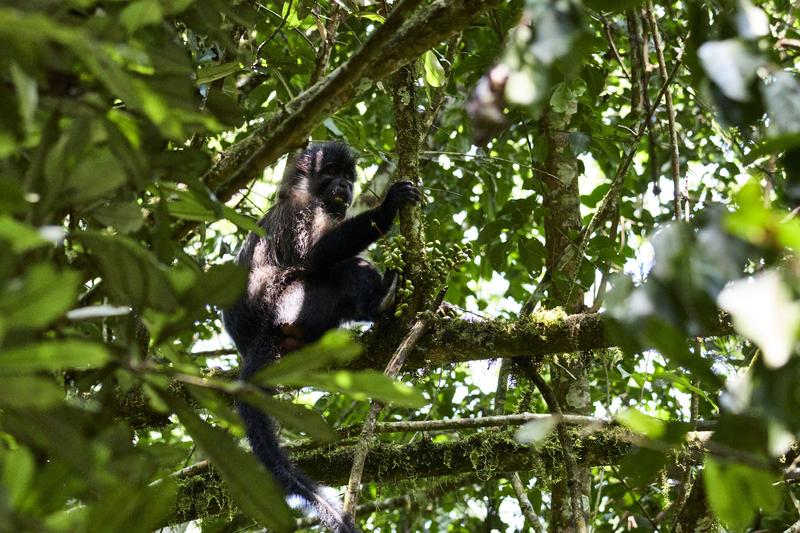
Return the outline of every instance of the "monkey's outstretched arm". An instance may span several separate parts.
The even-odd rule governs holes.
[[[353,257],[364,250],[389,230],[401,206],[419,201],[421,196],[419,190],[410,182],[405,181],[393,184],[381,205],[344,221],[321,237],[312,247],[307,256],[307,265],[313,270],[325,268],[345,259]]]

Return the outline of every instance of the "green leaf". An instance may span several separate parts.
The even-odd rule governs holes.
[[[618,413],[615,417],[618,422],[626,427],[651,439],[659,439],[665,434],[667,422],[651,416],[646,415],[635,409],[631,408],[626,408]]]
[[[246,283],[248,273],[243,267],[230,263],[218,265],[214,265],[198,276],[191,290],[182,299],[186,306],[198,306],[207,304],[225,307],[234,304],[242,294]]]
[[[213,199],[205,199],[201,201],[193,191],[170,190],[171,194],[175,195],[176,199],[170,200],[166,206],[170,215],[181,219],[196,221],[213,222],[224,217],[241,229],[263,235],[264,231],[254,219],[238,213],[233,209]]]
[[[62,402],[64,398],[64,392],[53,380],[36,376],[0,376],[0,406],[4,407],[27,408],[43,409]]]
[[[37,229],[25,224],[5,215],[0,215],[0,240],[11,243],[11,250],[16,253],[21,253],[50,243],[47,239],[43,238]]]
[[[138,0],[131,3],[122,10],[119,17],[121,22],[126,28],[129,34],[144,26],[162,22],[162,10],[160,0]]]
[[[711,368],[709,361],[691,352],[688,347],[685,335],[677,328],[663,320],[652,318],[646,320],[643,329],[643,334],[647,344],[655,348],[672,362],[687,369],[709,386],[721,386],[721,378],[715,374]]]
[[[75,233],[74,238],[89,248],[97,261],[106,283],[115,299],[131,304],[135,309],[151,308],[161,311],[172,312],[177,306],[176,295],[163,269],[150,252],[126,237],[105,235],[94,232]]]
[[[363,348],[354,341],[349,333],[343,330],[333,330],[325,334],[318,342],[287,354],[275,363],[266,367],[255,374],[250,380],[255,383],[268,383],[272,382],[279,383],[286,378],[304,374],[309,371],[335,364],[344,364],[361,354]]]
[[[766,471],[739,464],[724,463],[708,456],[705,462],[704,476],[706,493],[712,508],[721,521],[730,528],[745,528],[750,526],[760,508],[768,512],[777,510],[781,502],[780,490],[773,484],[779,479]]]
[[[371,12],[357,12],[356,15],[359,18],[364,18],[364,19],[376,22],[383,24],[385,21],[385,17],[377,13]]]
[[[666,456],[663,452],[646,448],[633,448],[622,460],[619,465],[620,472],[624,477],[628,478],[635,487],[644,487],[653,482],[658,474],[663,471],[666,460]]]
[[[208,304],[224,308],[235,303],[244,291],[247,278],[247,271],[238,265],[234,264],[213,265],[209,270],[197,275],[189,289],[179,297],[179,301],[184,313],[171,316],[157,335],[155,341],[159,344],[166,339],[183,331],[208,313]],[[175,284],[175,275],[172,282]]]
[[[242,70],[241,64],[237,61],[236,61],[226,63],[209,65],[203,65],[198,69],[196,83],[198,84],[206,84],[234,73]]]
[[[294,403],[280,400],[263,392],[259,394],[246,393],[241,396],[241,400],[245,401],[249,404],[260,409],[280,422],[282,426],[291,428],[306,434],[312,438],[324,442],[334,442],[338,437],[336,433],[318,413],[311,409]]]
[[[0,375],[28,374],[43,371],[52,371],[65,368],[88,369],[103,366],[111,359],[111,355],[105,347],[99,344],[75,339],[44,342],[29,345],[17,346],[0,351]]]
[[[72,172],[70,172],[64,185],[64,192],[70,202],[75,205],[93,200],[109,194],[126,183],[127,179],[123,169],[108,147],[102,147],[85,154]]]
[[[13,450],[5,450],[0,455],[2,470],[2,485],[7,492],[8,501],[15,507],[19,506],[29,487],[36,469],[34,457],[30,451],[23,446]]]
[[[225,482],[235,502],[240,509],[257,520],[263,525],[279,532],[294,531],[295,524],[290,510],[284,500],[283,491],[254,456],[241,449],[227,434],[205,422],[181,400],[160,390],[160,395],[176,414],[195,442],[206,453]]]
[[[33,128],[36,109],[38,105],[38,93],[36,80],[27,73],[16,63],[12,62],[10,70],[12,80],[14,84],[20,109],[19,111],[25,125],[26,130],[29,131]]]
[[[70,271],[58,272],[48,264],[36,264],[29,268],[21,284],[15,286],[0,298],[0,317],[4,318],[7,329],[28,330],[40,329],[47,326],[53,321],[63,315],[75,302],[77,298],[77,287],[79,280],[78,274]]]
[[[93,209],[91,213],[94,218],[103,225],[111,227],[122,233],[130,233],[136,231],[142,227],[144,220],[141,209],[135,201],[128,202],[112,203]]]
[[[21,184],[16,179],[9,176],[0,175],[0,212],[13,213],[19,213],[24,212],[28,205],[25,200]]]
[[[341,370],[329,373],[312,373],[298,374],[282,377],[280,384],[300,387],[309,386],[333,392],[340,392],[358,400],[374,399],[386,403],[415,408],[419,408],[428,404],[427,400],[414,388],[394,380],[377,371],[371,371],[353,372]],[[270,382],[274,385],[278,383]]]
[[[446,81],[445,71],[436,55],[432,50],[428,50],[423,56],[424,69],[425,73],[425,80],[431,87],[441,87]]]
[[[119,484],[111,490],[104,491],[99,500],[93,504],[87,518],[86,531],[101,531],[111,533],[148,533],[158,529],[166,523],[176,499],[177,485],[171,480],[166,480],[150,486],[139,487]]]

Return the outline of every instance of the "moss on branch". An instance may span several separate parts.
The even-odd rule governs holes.
[[[526,471],[544,479],[561,478],[562,462],[560,445],[552,438],[538,449],[515,441],[511,433],[500,430],[489,430],[448,442],[436,442],[426,439],[404,445],[376,443],[372,446],[364,468],[362,481],[383,483],[404,480],[447,476],[470,472],[474,473],[481,479],[489,479],[510,471]],[[177,523],[225,512],[234,512],[233,505],[220,479],[208,462],[196,465],[175,477],[179,487],[178,499],[171,522]],[[332,486],[338,486],[347,482],[352,464],[353,446],[333,446],[326,449],[318,449],[294,455],[293,459],[301,469],[320,482]],[[608,428],[576,439],[574,447],[579,459],[596,466],[615,464],[631,450],[630,434],[622,428]]]

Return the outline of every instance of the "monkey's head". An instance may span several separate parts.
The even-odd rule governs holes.
[[[297,157],[292,168],[282,182],[279,197],[305,203],[316,199],[321,203],[328,214],[337,219],[344,218],[346,212],[353,200],[353,190],[355,178],[355,163],[353,154],[346,144],[338,142],[327,142],[310,146]]]

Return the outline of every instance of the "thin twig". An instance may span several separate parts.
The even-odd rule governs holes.
[[[630,75],[625,67],[624,63],[620,54],[617,48],[611,32],[610,24],[605,16],[600,15],[600,19],[603,25],[605,34],[608,42],[613,54],[619,65],[625,77],[630,80],[631,76]]]
[[[256,51],[254,62],[253,66],[258,66],[263,48],[273,39],[286,23],[291,13],[292,8],[293,0],[289,0],[286,13],[279,24],[270,36],[259,45]]]
[[[381,402],[373,401],[368,414],[364,422],[360,437],[355,449],[353,463],[348,484],[345,495],[344,511],[349,514],[355,519],[357,500],[365,463],[369,448],[369,444],[373,436],[378,416],[383,406]],[[395,353],[385,369],[384,374],[393,378],[397,376],[404,362],[414,347],[430,326],[430,318],[426,316],[416,321],[416,322],[397,349]]]
[[[521,511],[529,523],[536,533],[544,533],[543,529],[538,516],[534,510],[518,472],[511,472],[510,479]],[[501,364],[496,389],[494,406],[495,418],[509,418],[501,415],[504,411],[509,376],[511,363],[510,359],[504,359]],[[510,415],[517,418],[520,415]]]
[[[638,145],[657,106],[676,76],[682,64],[681,58],[683,51],[682,47],[676,59],[675,65],[669,76],[665,81],[648,113],[641,122],[638,130],[616,172],[612,180],[610,187],[583,233],[583,237],[578,248],[578,264],[575,269],[570,284],[567,298],[569,302],[577,280],[577,276],[580,271],[580,264],[584,258],[585,252],[592,234],[599,225],[605,222],[606,218],[617,200],[628,169],[637,151]]]
[[[678,144],[678,139],[676,127],[676,115],[672,99],[671,91],[667,90],[665,94],[665,103],[667,110],[670,151],[671,166],[674,191],[673,195],[674,199],[674,211],[676,220],[682,220],[683,216],[680,167],[680,160]],[[664,49],[657,23],[654,13],[652,1],[648,0],[646,6],[646,11],[656,50],[659,72],[663,80],[668,80],[668,75],[664,53]]]
[[[615,466],[610,466],[615,475],[623,486],[633,499],[638,508],[651,524],[655,532],[659,531],[657,523],[646,508],[642,504],[640,499],[627,483],[623,477]]]
[[[325,24],[322,23],[317,15],[317,23],[319,27],[322,44],[318,51],[315,64],[315,69],[310,78],[309,82],[309,86],[314,85],[324,74],[330,61],[331,54],[334,48],[336,35],[341,16],[342,7],[338,4],[333,4],[330,15]],[[316,4],[314,8],[319,8]]]
[[[534,509],[528,497],[524,486],[518,473],[514,472],[511,476],[511,483],[520,506],[520,509],[527,520],[536,533],[545,533],[539,518]]]
[[[374,434],[377,418],[383,406],[381,402],[373,401],[363,426],[361,434],[355,450],[353,463],[345,495],[344,511],[351,514],[354,521],[359,489],[370,442]],[[406,336],[400,344],[384,370],[384,374],[391,378],[396,378],[408,356],[422,337],[430,327],[432,320],[432,314],[424,314],[416,321]],[[434,312],[442,304],[446,290],[445,286],[437,296],[431,308]]]
[[[365,503],[357,506],[357,512],[361,514],[384,510],[399,508],[411,509],[423,504],[423,505],[442,495],[470,484],[478,479],[475,474],[467,474],[453,477],[442,482],[428,490],[392,497],[377,501]],[[316,525],[320,523],[318,518],[309,518],[298,521],[298,528],[306,528]]]
[[[569,489],[573,526],[578,533],[585,533],[587,529],[587,523],[582,503],[582,497],[578,483],[578,468],[571,438],[564,424],[558,424],[557,430],[562,449],[563,459],[567,478],[566,483]],[[552,414],[562,417],[563,413],[553,390],[544,380],[531,363],[519,365],[525,374],[536,386]]]

